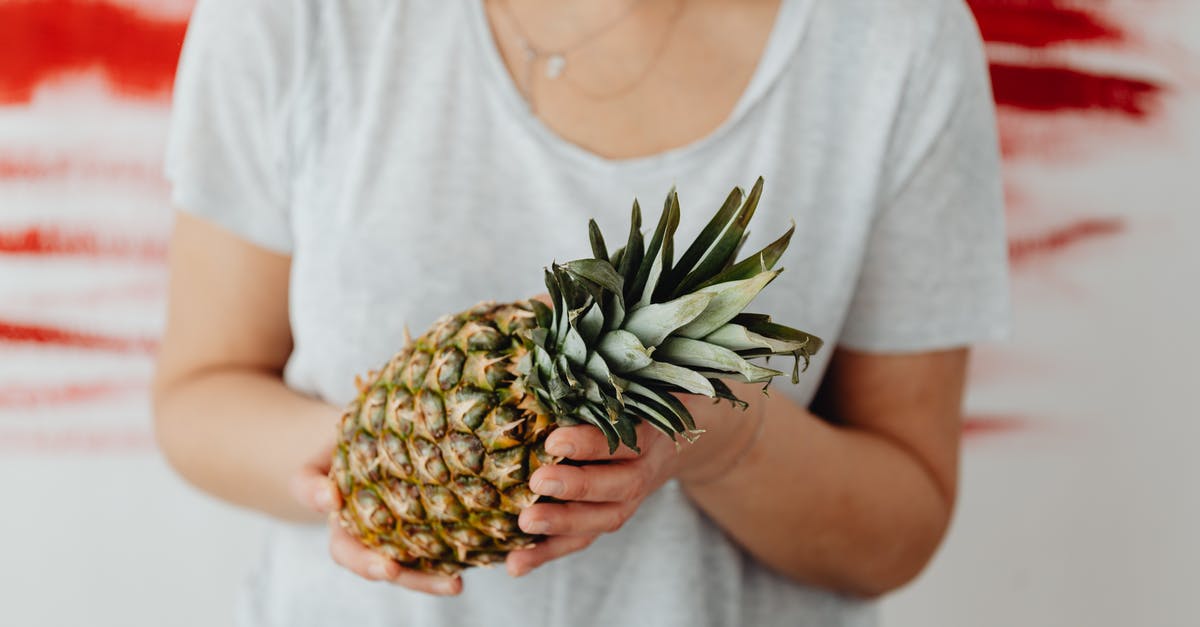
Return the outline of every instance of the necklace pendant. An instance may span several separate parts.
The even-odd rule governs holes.
[[[560,77],[565,69],[566,64],[566,60],[563,54],[559,53],[552,53],[547,56],[546,61],[545,73],[547,78],[552,80]]]

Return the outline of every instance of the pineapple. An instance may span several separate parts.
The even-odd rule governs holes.
[[[677,196],[672,189],[649,243],[642,236],[640,208],[635,200],[627,243],[610,254],[595,221],[590,222],[592,258],[551,265],[545,277],[552,308],[537,300],[506,304],[482,303],[462,313],[441,318],[423,335],[411,341],[379,371],[359,380],[360,393],[343,414],[330,474],[343,497],[340,524],[365,544],[411,569],[452,575],[469,566],[493,564],[537,539],[517,528],[517,515],[538,499],[526,482],[536,468],[561,461],[544,451],[545,438],[558,426],[590,424],[604,432],[611,452],[622,443],[637,451],[635,425],[644,420],[672,438],[691,440],[699,435],[691,415],[674,394],[697,394],[745,406],[721,379],[768,383],[782,372],[750,363],[747,358],[775,355],[795,356],[792,379],[821,345],[821,339],[742,310],[780,271],[773,268],[787,246],[795,226],[772,244],[739,262],[734,261],[762,191],[761,177],[747,196],[738,188],[676,262],[672,241],[680,216]]]

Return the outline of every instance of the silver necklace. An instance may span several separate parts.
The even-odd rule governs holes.
[[[539,46],[534,43],[515,16],[507,0],[500,0],[500,5],[515,33],[518,45],[521,47],[526,65],[524,75],[526,98],[532,102],[532,90],[533,72],[538,62],[544,60],[546,78],[553,81],[563,75],[567,68],[568,55],[578,50],[613,28],[632,14],[646,0],[632,0],[622,12],[578,40],[566,46],[552,49]]]
[[[687,5],[687,0],[678,0],[676,7],[669,19],[656,47],[638,75],[623,86],[615,90],[607,92],[600,92],[584,86],[570,76],[564,76],[564,81],[587,98],[597,101],[611,100],[629,94],[641,84],[650,74],[654,69],[668,46],[675,28]]]

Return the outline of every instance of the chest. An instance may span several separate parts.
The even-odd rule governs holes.
[[[737,2],[692,2],[685,0],[633,3],[628,14],[609,7],[594,16],[569,21],[555,11],[535,11],[529,2],[506,0],[485,3],[492,39],[509,75],[536,116],[558,136],[602,157],[622,159],[655,154],[694,142],[713,132],[730,116],[753,76],[772,32],[780,0]]]

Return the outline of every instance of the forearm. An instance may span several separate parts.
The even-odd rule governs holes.
[[[830,425],[778,394],[765,401],[763,432],[734,466],[714,480],[682,481],[691,499],[748,552],[765,565],[795,580],[862,596],[876,596],[904,584],[918,574],[938,546],[949,520],[952,504],[918,459],[886,438],[861,430]],[[709,441],[710,452],[700,449],[694,452],[712,457],[714,466],[721,468],[721,454],[712,448],[717,442]]]
[[[198,373],[157,384],[155,391],[156,434],[160,446],[168,460],[183,477],[201,489],[227,501],[255,509],[280,518],[301,521],[315,521],[315,514],[289,496],[288,482],[311,455],[333,440],[338,412],[337,408],[294,392],[285,386],[277,373],[245,369],[229,368]]]

